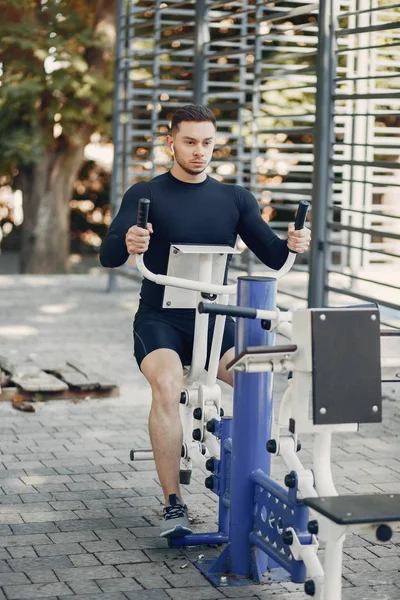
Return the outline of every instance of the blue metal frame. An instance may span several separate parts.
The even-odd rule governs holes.
[[[271,478],[271,456],[266,449],[266,442],[271,438],[272,422],[272,373],[251,373],[235,372],[233,417],[213,421],[209,428],[220,441],[221,447],[220,461],[214,458],[211,465],[213,474],[207,481],[208,485],[219,497],[219,509],[218,532],[203,534],[193,534],[171,540],[171,546],[228,543],[217,559],[204,561],[195,565],[214,583],[219,585],[221,575],[228,575],[228,585],[245,585],[253,582],[291,580],[296,583],[305,582],[306,572],[304,563],[293,559],[288,544],[283,541],[282,535],[287,528],[293,528],[302,544],[311,544],[311,535],[307,532],[308,508],[297,499],[297,481],[294,473],[294,488],[286,489]],[[238,305],[273,310],[276,305],[276,278],[246,276],[238,278]],[[250,346],[274,345],[276,336],[261,327],[260,321],[238,318],[236,322],[236,354]]]

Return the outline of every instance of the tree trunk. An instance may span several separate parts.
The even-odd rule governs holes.
[[[84,152],[84,144],[60,148],[48,149],[38,164],[20,167],[16,185],[22,190],[24,218],[22,226],[22,239],[20,257],[20,268],[22,273],[34,273],[38,274],[63,273],[67,272],[67,263],[69,252],[69,203],[72,196],[73,184],[84,161]]]

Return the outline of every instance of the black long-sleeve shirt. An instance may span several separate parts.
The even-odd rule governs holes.
[[[170,244],[205,244],[234,246],[238,234],[262,262],[273,269],[280,269],[288,256],[288,248],[285,240],[281,240],[261,217],[258,203],[252,194],[240,186],[221,183],[209,177],[197,184],[182,182],[167,172],[147,182],[139,182],[128,189],[123,198],[120,209],[112,223],[100,249],[100,262],[105,267],[118,267],[125,263],[129,256],[125,241],[125,236],[129,228],[137,223],[138,199],[147,198],[151,199],[149,217],[154,232],[151,236],[149,247],[145,255],[145,263],[148,269],[157,274],[167,274]],[[144,303],[158,309],[162,307],[164,287],[144,279],[141,291],[141,298]]]

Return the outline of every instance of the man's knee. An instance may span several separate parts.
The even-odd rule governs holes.
[[[160,349],[152,353],[145,358],[142,363],[141,369],[148,380],[152,389],[153,405],[160,408],[167,410],[178,405],[183,382],[183,369],[178,355],[174,352],[168,349]]]
[[[154,400],[158,402],[174,402],[175,399],[179,399],[182,386],[182,379],[181,374],[161,372],[154,376],[150,382]]]

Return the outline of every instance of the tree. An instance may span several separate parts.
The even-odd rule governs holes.
[[[3,181],[22,191],[24,214],[21,249],[21,272],[48,273],[65,272],[69,248],[69,206],[74,182],[84,162],[84,149],[94,131],[110,136],[112,111],[113,48],[115,41],[115,0],[0,0],[1,17],[0,28],[0,61],[2,65],[0,107],[0,173]]]

